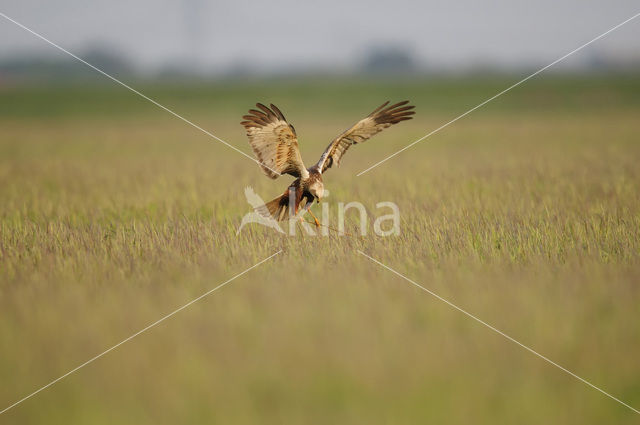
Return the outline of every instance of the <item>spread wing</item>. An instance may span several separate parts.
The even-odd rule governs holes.
[[[332,141],[322,155],[316,166],[322,173],[334,165],[339,165],[342,157],[352,144],[362,143],[384,129],[392,125],[412,118],[414,105],[405,106],[410,101],[405,101],[389,106],[387,101],[366,117],[358,122],[352,127],[340,135]]]
[[[302,160],[295,130],[286,120],[283,114],[275,105],[271,104],[270,108],[260,103],[255,104],[260,110],[251,109],[248,115],[243,116],[244,120],[240,123],[245,127],[250,144],[265,174],[274,180],[281,174],[288,174],[298,177],[305,177],[309,174]]]

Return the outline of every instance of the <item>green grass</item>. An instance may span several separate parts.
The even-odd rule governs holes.
[[[307,166],[314,162],[332,137],[386,99],[410,99],[418,106],[416,119],[393,128],[347,153],[341,166],[325,175],[334,225],[338,201],[361,201],[375,218],[377,201],[394,201],[401,207],[401,236],[285,237],[252,224],[236,237],[241,216],[249,210],[242,189],[251,184],[266,200],[281,193],[291,179],[268,180],[254,163],[122,88],[106,85],[3,88],[0,97],[0,410],[276,251],[282,254],[2,415],[0,423],[436,423],[636,423],[638,415],[360,256],[360,249],[635,407],[640,407],[640,287],[640,144],[640,79],[544,77],[529,82],[359,178],[354,175],[515,82],[506,79],[386,81],[303,80],[200,85],[139,86],[142,91],[244,151],[249,151],[239,117],[257,101],[275,102],[296,127]],[[348,228],[358,225],[351,215]]]

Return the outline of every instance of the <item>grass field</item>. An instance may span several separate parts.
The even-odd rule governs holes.
[[[376,216],[375,203],[390,200],[400,205],[401,236],[286,237],[252,224],[236,237],[241,216],[250,210],[242,190],[249,184],[267,200],[281,193],[291,179],[268,180],[251,161],[122,88],[111,85],[4,87],[0,96],[0,410],[278,250],[278,256],[0,416],[0,423],[32,424],[281,423],[473,423],[566,424],[637,423],[640,416],[359,255],[360,249],[638,409],[640,400],[640,79],[628,77],[539,77],[518,88],[361,177],[355,174],[515,82],[505,78],[392,81],[304,80],[216,84],[139,85],[140,90],[242,150],[250,152],[239,118],[257,101],[277,103],[296,128],[307,165],[313,164],[331,138],[383,101],[409,99],[418,107],[416,119],[398,126],[349,151],[340,167],[325,175],[331,211],[337,213],[337,202],[360,201]]]

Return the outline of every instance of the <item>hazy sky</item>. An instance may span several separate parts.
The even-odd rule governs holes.
[[[222,70],[240,62],[264,68],[300,64],[340,69],[354,65],[372,45],[406,45],[422,63],[455,67],[489,63],[508,66],[548,63],[640,11],[640,0],[599,0],[420,1],[328,0],[310,2],[291,0],[248,1],[162,0],[0,0],[0,11],[74,52],[80,52],[88,46],[98,44],[111,46],[147,68],[170,65],[194,58],[211,70]],[[575,57],[564,66],[570,66],[582,63],[595,53],[620,57],[638,57],[640,53],[640,16]],[[0,56],[54,50],[32,35],[0,17]]]

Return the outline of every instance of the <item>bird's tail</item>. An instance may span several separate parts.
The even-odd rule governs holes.
[[[289,189],[283,195],[279,196],[268,202],[263,206],[266,208],[261,208],[260,214],[266,215],[268,211],[268,215],[277,221],[281,221],[285,220],[289,218]]]

